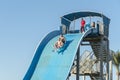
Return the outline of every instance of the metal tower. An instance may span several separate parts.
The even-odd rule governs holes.
[[[86,52],[86,51],[82,54],[89,54],[86,56],[81,55],[80,57],[80,48],[78,48],[78,52],[76,53],[76,57],[74,63],[73,62],[73,67],[71,68],[71,72],[69,73],[76,74],[76,80],[79,80],[79,76],[86,76],[90,76],[91,80],[112,80],[111,73],[112,75],[112,71],[110,65],[111,67],[111,61],[109,49],[109,27],[110,19],[105,16],[102,14],[94,12],[75,12],[77,13],[73,13],[66,15],[62,16],[61,19],[61,24],[65,26],[64,27],[60,27],[63,34],[69,33],[73,33],[73,34],[78,32],[77,30],[73,31],[74,30],[70,31],[69,28],[70,30],[70,26],[71,22],[76,20],[77,19],[85,17],[100,17],[102,20],[102,22],[98,21],[96,21],[97,25],[96,23],[96,28],[91,29],[91,30],[90,34],[86,35],[83,39],[80,45],[81,46],[91,46],[92,50],[92,52]],[[83,79],[85,80],[85,77]]]

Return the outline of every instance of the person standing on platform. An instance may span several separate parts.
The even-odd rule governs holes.
[[[85,32],[84,28],[85,24],[86,23],[84,19],[82,17],[81,22],[81,30],[80,28],[81,33]]]

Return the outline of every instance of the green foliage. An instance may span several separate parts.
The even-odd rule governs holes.
[[[115,66],[117,70],[117,80],[119,80],[119,73],[120,69],[119,71],[120,63],[120,51],[118,50],[117,52],[113,54],[113,63]]]
[[[120,63],[120,51],[119,50],[114,54],[113,55],[113,64],[117,67],[119,67]]]

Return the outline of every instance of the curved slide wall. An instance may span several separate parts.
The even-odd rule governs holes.
[[[71,68],[79,46],[81,41],[82,41],[83,37],[87,36],[87,34],[91,33],[91,30],[88,30],[86,33],[82,34],[81,33],[69,34],[64,35],[66,39],[67,40],[65,45],[64,46],[64,47],[57,51],[53,52],[53,45],[57,40],[59,36],[56,36],[60,34],[60,32],[56,32],[56,31],[49,34],[43,39],[38,48],[32,62],[30,67],[23,80],[66,80]]]
[[[24,78],[22,79],[25,80],[30,80],[38,63],[40,57],[44,48],[48,42],[50,40],[61,33],[61,32],[57,30],[52,32],[51,32],[48,34],[41,40],[39,45],[37,49],[33,59],[29,68]]]

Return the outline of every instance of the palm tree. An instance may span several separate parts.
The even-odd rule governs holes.
[[[120,51],[119,50],[114,54],[113,55],[113,63],[117,70],[117,80],[119,80],[119,72],[120,68],[119,70],[120,64]]]

